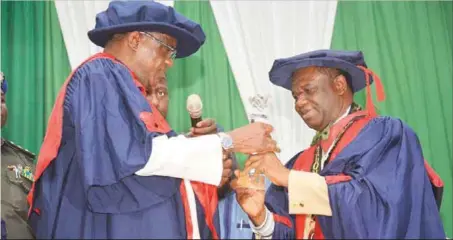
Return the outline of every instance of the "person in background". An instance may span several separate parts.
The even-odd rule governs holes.
[[[100,239],[139,238],[154,239],[218,238],[215,223],[215,213],[218,199],[217,187],[221,184],[225,155],[232,152],[246,153],[276,151],[276,143],[270,136],[271,126],[264,124],[250,124],[226,133],[211,134],[189,138],[175,133],[155,106],[147,101],[148,90],[153,81],[159,81],[173,64],[173,59],[187,57],[199,50],[205,40],[205,34],[199,25],[178,13],[172,8],[153,1],[111,1],[107,10],[97,14],[95,28],[87,33],[93,43],[104,48],[104,52],[92,56],[73,71],[64,84],[57,98],[49,121],[46,135],[39,154],[32,189],[29,195],[30,213],[29,221],[37,238],[81,238]]]
[[[2,137],[1,142],[1,209],[2,239],[35,239],[31,228],[27,222],[27,214],[28,208],[27,199],[27,195],[32,185],[33,179],[33,173],[35,169],[34,161],[35,155],[29,151]],[[0,71],[1,91],[1,128],[3,129],[7,122],[8,110],[6,104],[6,95],[8,87],[7,81]]]
[[[367,68],[362,52],[352,51],[319,50],[284,59],[276,60],[269,74],[271,82],[290,91],[295,100],[295,109],[309,127],[317,131],[310,147],[299,153],[290,160],[285,167],[273,153],[258,154],[249,158],[246,163],[245,172],[253,170],[264,173],[273,184],[266,193],[237,187],[237,200],[249,217],[251,226],[256,237],[268,239],[405,239],[446,239],[439,211],[444,183],[424,159],[421,147],[416,133],[400,119],[384,116],[377,116],[372,101],[370,84],[375,82],[378,100],[384,100],[384,92],[379,77]],[[353,101],[354,93],[364,88],[367,92],[367,106],[365,111]]]
[[[218,233],[220,233],[220,238],[224,240],[224,231],[222,227],[222,223],[224,213],[221,208],[222,204],[221,204],[227,196],[231,195],[232,192],[230,187],[230,183],[233,171],[237,168],[237,163],[234,152],[224,156],[224,169],[222,173],[222,179],[220,184],[217,188],[217,192],[219,201],[219,208],[214,217],[215,226]],[[168,81],[165,75],[164,75],[159,78],[150,80],[150,84],[147,93],[147,101],[156,108],[166,120],[169,106],[170,97],[168,87]],[[199,122],[196,127],[192,127],[186,136],[193,137],[223,132],[223,128],[213,119],[208,118]],[[200,232],[203,232],[206,227],[206,224],[200,224],[198,217],[197,220],[192,222],[198,222]],[[197,201],[201,201],[196,196]]]

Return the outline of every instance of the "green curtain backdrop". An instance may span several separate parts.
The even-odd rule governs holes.
[[[441,213],[448,236],[453,236],[452,219],[453,212],[452,203],[453,158],[452,153],[452,75],[452,38],[453,28],[452,24],[453,2],[447,2],[345,2],[341,1],[338,5],[332,43],[332,49],[363,50],[368,66],[381,77],[387,97],[386,101],[378,105],[379,111],[382,115],[389,115],[401,118],[416,131],[423,147],[423,152],[426,159],[441,176],[445,184]],[[360,104],[364,104],[364,92],[357,94],[356,99]]]
[[[51,111],[58,91],[71,70],[55,7],[53,1],[2,1],[1,6],[1,70],[6,76],[9,86],[6,98],[9,114],[7,125],[2,130],[2,137],[13,141],[37,154],[44,136],[48,117]]]
[[[227,131],[244,125],[248,123],[244,108],[227,57],[210,5],[209,1],[176,1],[174,7],[178,12],[199,23],[205,32],[206,36],[206,42],[197,53],[187,58],[176,61],[174,66],[170,70],[168,76],[170,103],[168,119],[172,128],[181,133],[189,131],[190,125],[190,119],[186,109],[186,100],[189,95],[194,93],[199,94],[203,102],[203,118],[214,118]],[[243,164],[244,156],[239,157],[240,164]]]

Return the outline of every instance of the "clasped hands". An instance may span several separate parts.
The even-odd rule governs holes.
[[[267,128],[271,130],[266,133],[268,143],[272,144],[268,147],[264,147],[258,151],[252,151],[250,156],[246,161],[243,171],[235,170],[236,179],[231,182],[231,187],[236,191],[236,198],[240,206],[249,217],[255,226],[259,226],[264,222],[266,214],[265,205],[265,195],[264,186],[255,188],[250,188],[245,184],[239,184],[241,175],[246,177],[253,170],[257,174],[263,174],[275,185],[287,187],[290,170],[285,167],[274,153],[280,151],[275,141],[271,138],[270,133],[272,130],[272,127],[268,125],[263,125]],[[264,179],[260,179],[260,176],[255,176],[251,179],[257,179],[259,183],[264,184]]]
[[[243,134],[248,137],[243,137],[239,140],[234,142],[236,151],[244,153],[249,155],[244,168],[242,172],[246,174],[253,170],[257,173],[261,173],[267,176],[271,182],[277,185],[286,187],[288,185],[289,169],[286,168],[277,157],[274,152],[280,152],[280,151],[275,140],[273,140],[270,134],[273,130],[271,125],[257,122],[259,123],[253,123],[233,131],[230,135],[232,136],[237,133],[234,131],[241,131],[240,134]],[[232,182],[232,187],[235,188],[239,187],[236,182]],[[240,171],[236,169],[235,174],[238,178],[240,175]]]
[[[274,170],[266,165],[273,162],[268,157],[273,155],[279,164],[280,162],[276,157],[274,153],[280,151],[275,140],[272,139],[271,134],[273,127],[265,123],[255,122],[226,133],[233,139],[233,148],[230,152],[238,152],[251,155],[246,164],[246,171],[254,167],[256,170],[261,171],[265,174],[269,174],[270,179],[275,179],[271,177],[275,175]],[[190,129],[190,133],[188,134],[190,137],[217,133],[217,128],[214,119],[207,119],[198,123],[196,127]],[[220,187],[227,183],[232,173],[232,165],[233,165],[229,152],[224,152],[223,165],[224,168]],[[283,169],[285,167],[280,164]]]

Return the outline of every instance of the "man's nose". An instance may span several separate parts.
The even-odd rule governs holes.
[[[300,94],[297,99],[295,104],[296,104],[297,107],[302,107],[307,104],[307,100],[305,96],[303,95],[305,94]]]
[[[150,95],[149,95],[148,99],[152,105],[157,106],[159,102],[158,98],[157,98],[156,94],[152,94]]]

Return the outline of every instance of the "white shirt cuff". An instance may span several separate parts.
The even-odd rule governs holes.
[[[187,138],[181,135],[176,137],[168,138],[165,134],[153,139],[152,153],[145,167],[136,172],[136,175],[145,176],[165,176],[191,180],[218,186],[221,180],[223,168],[223,150],[221,146],[220,139],[217,135],[208,135],[191,138]]]
[[[311,214],[327,216],[331,216],[332,213],[329,200],[327,183],[325,182],[325,178],[315,173],[300,171],[291,170],[289,175],[288,186],[289,214]]]
[[[273,215],[266,207],[266,214],[264,222],[259,226],[258,227],[254,225],[252,221],[249,220],[249,221],[251,228],[257,239],[272,239],[272,235],[274,230],[275,224],[273,216]]]

